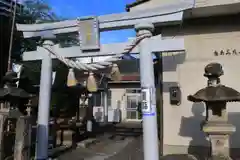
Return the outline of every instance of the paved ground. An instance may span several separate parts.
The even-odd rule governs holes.
[[[98,143],[91,146],[87,148],[78,147],[78,148],[72,151],[65,154],[58,158],[60,160],[70,160],[68,159],[75,160],[103,160],[108,159],[108,160],[112,159],[113,160],[117,158],[110,158],[113,157],[119,153],[130,144],[134,142],[132,141],[136,141],[132,138],[127,138],[127,139],[119,141],[111,140],[103,140]]]
[[[142,136],[135,139],[124,148],[116,154],[106,159],[107,160],[144,160],[143,157],[143,148],[142,137]]]
[[[129,160],[127,159],[136,160],[141,160],[143,157],[142,151],[142,147],[141,124],[135,124],[129,123],[127,124],[120,124],[116,126],[112,126],[107,128],[107,132],[101,136],[97,136],[96,141],[96,143],[91,145],[87,147],[77,147],[77,148],[66,153],[57,158],[60,160],[99,160]]]
[[[126,124],[119,124],[114,126],[110,125],[105,128],[101,127],[104,131],[104,134],[99,135],[94,138],[88,139],[87,142],[91,142],[87,145],[82,141],[80,145],[75,149],[61,154],[57,159],[62,160],[144,160],[143,153],[143,144],[142,131],[141,124],[128,123]],[[187,155],[168,155],[159,159],[162,160],[197,160]]]

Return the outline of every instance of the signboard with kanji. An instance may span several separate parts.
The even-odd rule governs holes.
[[[99,31],[99,26],[98,22],[97,17],[89,17],[85,18],[82,18],[78,19],[79,33],[79,38],[81,50],[99,50],[100,48]]]
[[[155,97],[153,97],[155,93],[153,89],[151,88],[142,88],[141,93],[142,91],[142,110],[143,116],[154,116],[155,114],[155,110],[151,107],[156,106],[155,103],[156,102],[153,103],[154,100],[155,101]]]

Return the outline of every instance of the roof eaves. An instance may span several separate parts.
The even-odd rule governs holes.
[[[130,4],[127,4],[126,7],[126,11],[129,12],[130,10],[130,8],[134,7],[141,4],[146,2],[151,0],[138,0]]]

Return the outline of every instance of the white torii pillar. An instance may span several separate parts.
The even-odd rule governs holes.
[[[48,158],[48,149],[49,129],[49,120],[50,104],[51,96],[52,76],[52,62],[51,53],[49,53],[46,49],[42,48],[41,47],[42,51],[41,53],[43,56],[41,67],[40,91],[39,96],[38,114],[37,127],[36,149],[36,160],[47,160]],[[47,39],[49,38],[44,38],[45,42],[44,40],[43,46],[47,48],[52,46],[55,44],[50,40]],[[49,39],[51,39],[50,36]]]
[[[159,154],[158,137],[157,116],[155,92],[154,73],[154,68],[153,64],[151,48],[150,43],[150,38],[146,38],[141,41],[139,45],[140,55],[140,74],[141,80],[142,96],[142,100],[143,130],[144,156],[144,160],[159,160]],[[135,30],[140,34],[150,34],[153,32],[154,28],[153,24],[147,24],[142,23],[135,26]]]

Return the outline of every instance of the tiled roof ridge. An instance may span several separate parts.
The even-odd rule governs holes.
[[[127,4],[126,7],[126,11],[128,12],[132,6],[133,7],[139,5],[148,1],[151,1],[149,0],[136,0],[136,1],[130,4]]]

